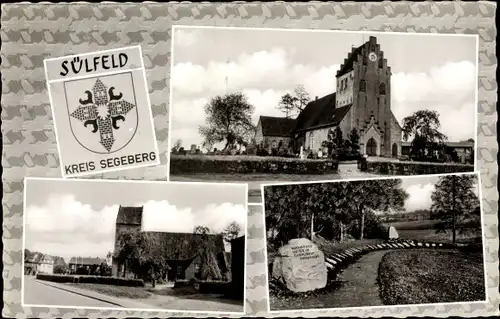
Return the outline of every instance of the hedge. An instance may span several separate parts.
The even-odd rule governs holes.
[[[239,156],[234,156],[178,155],[171,155],[170,160],[170,171],[172,174],[195,173],[266,173],[277,174],[281,173],[288,174],[313,174],[336,173],[338,169],[338,161],[326,160],[319,160],[277,157]]]
[[[36,278],[40,280],[63,283],[91,283],[112,285],[121,286],[140,287],[144,287],[144,281],[141,279],[131,279],[115,277],[96,276],[74,275],[67,275],[45,274],[37,274]]]
[[[448,173],[469,172],[474,172],[474,166],[467,164],[436,163],[418,162],[399,162],[377,161],[368,160],[366,163],[366,171],[372,173],[387,175],[413,175],[436,174]]]

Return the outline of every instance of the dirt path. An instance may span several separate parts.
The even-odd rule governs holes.
[[[330,308],[370,306],[378,306],[383,305],[382,301],[379,296],[379,288],[377,282],[378,268],[383,256],[389,251],[377,251],[364,255],[357,261],[346,268],[339,276],[337,280],[341,282],[341,286],[331,294],[319,296],[319,300],[325,307]]]

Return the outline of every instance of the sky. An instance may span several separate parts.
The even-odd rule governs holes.
[[[408,199],[405,202],[405,210],[408,212],[412,212],[416,210],[423,209],[430,209],[432,203],[431,196],[435,189],[435,184],[439,181],[439,176],[417,176],[419,177],[402,178],[402,186],[406,191],[409,195]],[[477,196],[479,196],[479,189],[477,183],[474,191]]]
[[[199,184],[136,182],[120,182],[93,180],[70,180],[28,179],[26,189],[25,228],[25,248],[47,254],[64,257],[66,261],[75,256],[104,258],[108,252],[113,250],[116,218],[119,206],[144,206],[143,225],[145,231],[192,232],[195,226],[207,226],[211,231],[220,232],[234,220],[240,227],[241,231],[240,235],[244,235],[247,215],[246,202],[246,185],[210,184]]]
[[[387,34],[304,31],[289,31],[235,28],[215,28],[183,27],[175,26],[174,30],[171,81],[171,109],[172,115],[171,144],[180,139],[186,149],[192,144],[201,145],[203,140],[197,128],[205,123],[204,105],[214,97],[229,92],[242,91],[254,107],[253,121],[256,125],[259,116],[284,116],[276,107],[282,95],[292,92],[297,85],[303,85],[312,99],[332,93],[336,90],[335,74],[353,46],[358,46],[367,41],[370,35],[375,35],[392,71],[391,88],[392,92],[391,103],[393,112],[401,125],[403,118],[421,109],[437,110],[439,114],[443,133],[448,136],[449,141],[459,141],[474,137],[475,98],[477,83],[476,69],[477,59],[476,37],[471,36]]]

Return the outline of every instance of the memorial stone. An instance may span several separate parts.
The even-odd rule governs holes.
[[[393,226],[390,226],[389,231],[389,239],[395,239],[399,238],[398,232],[396,230]]]
[[[290,290],[294,292],[305,292],[326,287],[327,280],[327,270],[323,252],[319,250],[316,244],[309,240],[304,238],[290,240],[289,242],[278,250],[278,255],[274,260],[273,264],[272,277],[281,281]]]

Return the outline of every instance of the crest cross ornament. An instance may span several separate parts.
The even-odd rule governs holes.
[[[100,137],[100,143],[109,153],[115,141],[114,130],[119,130],[118,121],[125,121],[125,115],[136,106],[128,101],[122,99],[123,93],[115,94],[114,87],[107,88],[98,77],[91,91],[85,90],[86,100],[79,99],[80,106],[69,115],[81,121],[85,127],[92,125],[92,133],[99,133]]]

